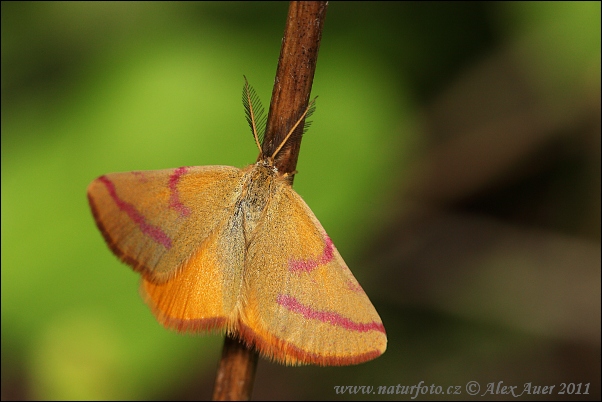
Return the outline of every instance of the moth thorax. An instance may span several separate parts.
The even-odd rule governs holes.
[[[244,183],[244,189],[238,202],[238,205],[244,218],[244,230],[250,235],[253,231],[257,223],[260,219],[264,210],[273,194],[275,187],[275,181],[277,174],[272,166],[259,162],[247,173],[247,177]]]

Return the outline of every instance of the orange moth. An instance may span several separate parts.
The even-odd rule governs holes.
[[[87,193],[94,219],[109,247],[119,258],[141,274],[141,293],[159,322],[168,328],[184,332],[227,331],[258,350],[263,356],[285,364],[351,365],[374,359],[385,351],[387,339],[380,317],[310,208],[292,188],[290,174],[279,174],[274,161],[291,135],[302,135],[303,128],[298,126],[313,110],[313,100],[281,144],[269,156],[263,153],[260,144],[265,124],[263,110],[254,91],[244,79],[243,100],[248,120],[260,152],[258,162],[243,169],[227,166],[180,167],[175,169],[114,173],[101,176],[89,185]]]

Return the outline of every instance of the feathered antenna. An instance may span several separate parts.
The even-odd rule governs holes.
[[[243,75],[245,82],[243,89],[242,99],[245,111],[247,121],[251,129],[258,148],[261,154],[261,146],[265,133],[267,118],[265,111],[258,96],[253,88],[249,85],[245,76]]]
[[[278,153],[286,143],[291,136],[295,133],[298,135],[304,134],[311,125],[311,121],[306,121],[304,125],[302,130],[297,130],[300,123],[305,119],[310,117],[314,113],[315,109],[315,103],[317,96],[310,101],[307,107],[304,112],[291,129],[285,138],[272,155],[271,157],[273,160]]]

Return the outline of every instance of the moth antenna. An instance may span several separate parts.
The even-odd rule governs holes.
[[[262,155],[262,151],[261,144],[263,140],[267,118],[263,107],[260,100],[255,91],[248,83],[246,76],[243,75],[245,82],[243,89],[242,99],[245,110],[246,119],[251,129],[257,146]]]
[[[317,96],[311,100],[308,105],[304,112],[291,129],[285,138],[282,142],[274,152],[271,157],[273,160],[277,154],[282,148],[290,137],[294,133],[298,126],[305,117],[311,115],[315,109],[315,103]],[[309,127],[310,123],[305,125],[303,132]]]

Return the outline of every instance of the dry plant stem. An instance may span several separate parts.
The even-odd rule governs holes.
[[[290,3],[285,31],[283,39],[267,122],[266,132],[262,147],[263,155],[271,155],[282,142],[289,131],[305,110],[308,104],[314,76],[323,25],[327,7],[327,2],[319,1],[294,1]],[[291,173],[295,171],[301,142],[301,136],[292,136],[276,157],[275,165],[281,173]]]
[[[290,3],[267,122],[266,132],[262,146],[263,155],[272,155],[289,131],[306,109],[311,91],[327,4],[325,1],[294,1]],[[226,335],[221,361],[219,366],[214,389],[213,400],[249,400],[251,393],[258,356],[256,352],[230,335]],[[284,148],[277,155],[275,164],[281,173],[291,173],[295,171],[302,136],[291,138]]]
[[[219,400],[223,401],[234,400],[249,400],[251,395],[258,357],[258,355],[255,351],[231,336],[227,335],[225,338],[220,364],[218,368],[213,395],[213,400]]]

